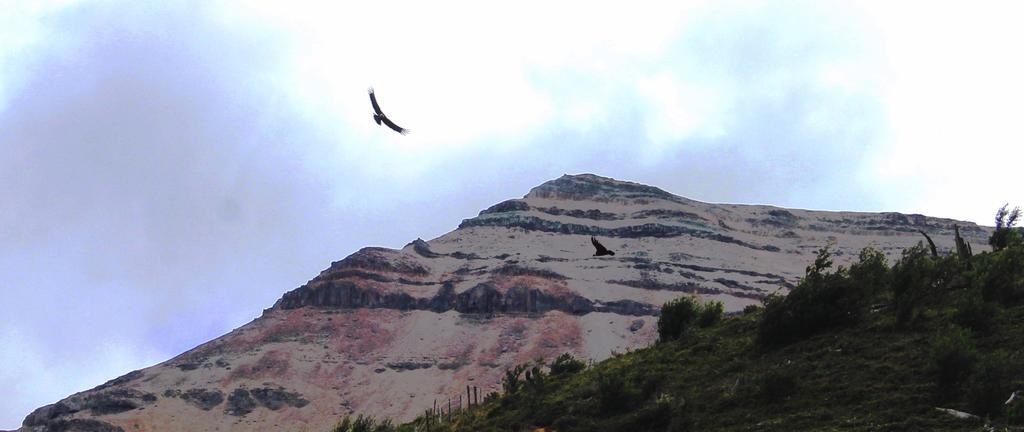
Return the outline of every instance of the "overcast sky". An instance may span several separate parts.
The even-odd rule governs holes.
[[[972,8],[905,2],[563,2],[440,2],[176,2],[0,0],[0,394],[0,428],[16,428],[31,410],[130,371],[158,363],[254,319],[281,295],[362,246],[400,247],[413,239],[441,236],[478,211],[564,173],[591,173],[650,184],[697,200],[835,210],[896,211],[958,218],[990,225],[994,210],[1004,203],[1024,204],[1020,183],[1024,81],[1022,12],[1016,3],[971,2]],[[372,85],[388,117],[413,131],[404,137],[374,124],[365,90]]]

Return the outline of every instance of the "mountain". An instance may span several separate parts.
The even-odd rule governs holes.
[[[773,292],[791,289],[819,248],[832,243],[837,264],[849,263],[863,247],[872,245],[894,259],[902,249],[925,239],[918,231],[928,233],[940,249],[953,249],[954,224],[977,250],[986,244],[990,230],[971,223],[916,215],[798,210],[759,205],[710,204],[683,198],[651,186],[586,174],[566,175],[533,188],[525,197],[498,203],[463,221],[457,229],[431,241],[415,240],[401,249],[365,248],[335,263],[302,286],[287,292],[260,317],[228,333],[158,365],[130,373],[31,412],[25,419],[22,431],[59,430],[328,430],[342,415],[355,412],[408,420],[442,400],[464,394],[467,384],[486,392],[497,390],[505,368],[537,358],[549,359],[567,351],[593,361],[654,342],[660,304],[687,293],[723,302],[727,311],[737,311]],[[592,236],[617,254],[594,257]]]

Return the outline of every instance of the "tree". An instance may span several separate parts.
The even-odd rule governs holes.
[[[514,394],[521,388],[522,382],[520,376],[527,370],[528,365],[524,364],[520,364],[511,369],[506,369],[505,376],[502,381],[503,392],[509,395]]]
[[[1021,241],[1021,236],[1019,230],[1013,228],[1020,216],[1021,212],[1020,207],[1015,207],[1011,210],[1008,210],[1008,203],[997,211],[995,216],[996,228],[989,240],[990,245],[994,251],[998,251]]]
[[[891,287],[897,324],[901,326],[911,323],[915,318],[926,298],[934,294],[940,284],[938,260],[931,258],[924,246],[920,244],[904,250],[901,258],[892,269],[892,280]]]

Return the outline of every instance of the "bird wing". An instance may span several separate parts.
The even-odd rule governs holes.
[[[591,239],[592,243],[597,250],[598,254],[607,250],[596,238],[592,236]]]
[[[368,91],[371,102],[374,110],[377,115],[382,116],[383,116],[383,114],[376,100],[373,88],[371,87]]]
[[[385,116],[381,114],[381,119],[383,123],[392,129],[404,135],[410,131],[407,129],[405,129],[397,125]]]

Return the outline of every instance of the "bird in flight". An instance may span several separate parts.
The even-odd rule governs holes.
[[[368,89],[370,99],[375,113],[374,113],[373,117],[376,123],[379,125],[383,122],[387,126],[395,131],[405,135],[410,131],[397,125],[385,116],[381,110],[376,100],[373,88],[372,87]]]
[[[598,256],[615,255],[615,252],[608,249],[603,246],[596,238],[592,236],[591,239],[593,245],[596,249],[594,256]]]

